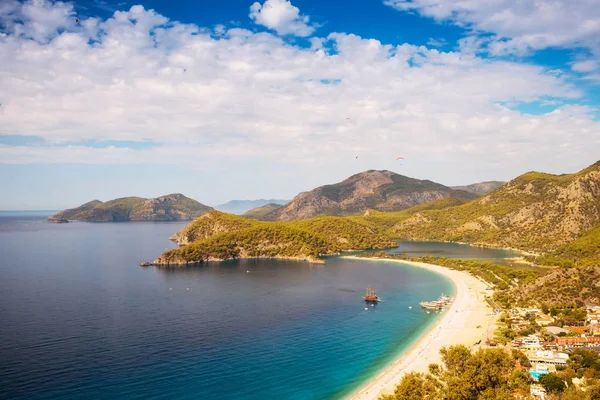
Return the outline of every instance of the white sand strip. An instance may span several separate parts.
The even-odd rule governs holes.
[[[364,258],[348,256],[344,258],[360,259],[362,261],[377,261],[396,262],[415,267],[424,268],[443,275],[453,281],[456,287],[455,299],[434,326],[419,339],[412,346],[375,378],[350,396],[351,400],[375,400],[382,394],[391,394],[405,373],[413,371],[420,372],[427,372],[429,363],[441,363],[439,352],[442,347],[447,346],[461,344],[474,348],[477,341],[481,339],[482,346],[488,338],[492,339],[497,316],[492,315],[492,309],[485,300],[485,295],[491,296],[492,292],[485,289],[489,286],[469,273],[450,269],[435,265],[423,263],[389,259]],[[415,307],[415,311],[424,312],[420,307]]]

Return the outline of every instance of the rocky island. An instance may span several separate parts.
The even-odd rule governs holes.
[[[212,210],[213,209],[181,194],[171,194],[156,198],[126,197],[104,202],[95,199],[76,208],[64,210],[49,217],[48,222],[61,223],[72,221],[102,222],[131,221],[166,221],[189,220],[196,218]]]

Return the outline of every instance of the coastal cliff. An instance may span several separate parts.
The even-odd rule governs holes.
[[[165,221],[190,220],[211,211],[211,207],[206,206],[181,194],[172,194],[154,198],[126,197],[104,202],[94,200],[76,208],[64,210],[49,217],[49,222],[56,222],[72,220],[92,222],[135,221]]]

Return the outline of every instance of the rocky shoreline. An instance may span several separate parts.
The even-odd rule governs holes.
[[[210,262],[220,262],[234,260],[259,259],[275,259],[299,261],[307,262],[311,264],[326,264],[326,261],[322,259],[313,257],[302,257],[280,256],[273,256],[269,257],[265,256],[253,257],[242,257],[226,259],[222,259],[210,257],[208,259],[199,261],[189,261],[177,256],[167,260],[162,256],[151,262],[144,261],[139,265],[143,267],[152,266],[170,268],[176,268],[198,266]]]

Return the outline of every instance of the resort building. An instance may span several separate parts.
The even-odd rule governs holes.
[[[521,339],[521,340],[523,347],[530,349],[540,348],[541,346],[540,341],[538,337],[534,335],[530,335],[526,337]]]
[[[566,365],[569,358],[569,355],[565,353],[551,351],[549,350],[531,350],[526,353],[527,357],[532,364],[536,363],[537,364],[559,365]]]
[[[546,392],[544,388],[539,384],[532,384],[530,388],[530,393],[534,399],[546,400]]]
[[[582,336],[580,337],[557,337],[556,340],[557,345],[564,348],[577,347],[600,346],[600,337],[592,336]]]

